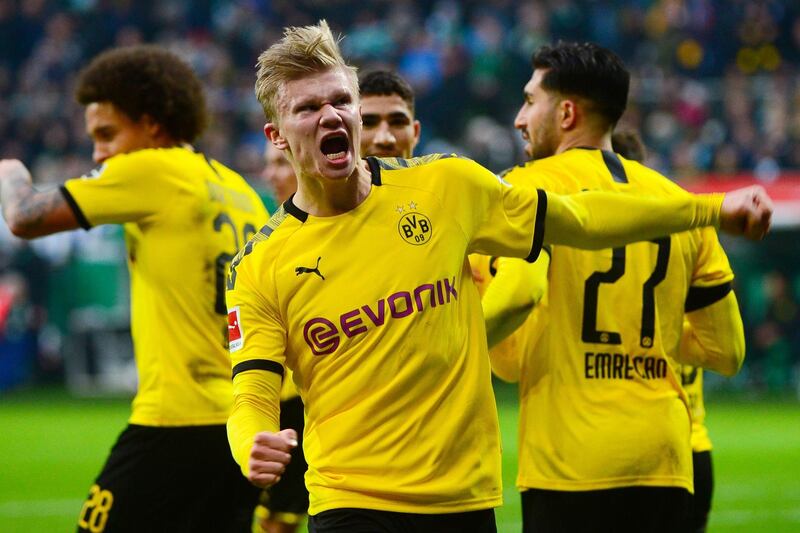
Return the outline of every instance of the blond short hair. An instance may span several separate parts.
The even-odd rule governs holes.
[[[341,54],[338,44],[339,40],[334,37],[326,21],[322,19],[316,26],[286,27],[283,38],[260,54],[257,64],[257,78],[255,86],[255,92],[268,120],[277,121],[280,92],[286,82],[300,78],[306,75],[325,71],[340,67],[350,79],[356,96],[358,95],[358,82],[356,68],[347,64]]]

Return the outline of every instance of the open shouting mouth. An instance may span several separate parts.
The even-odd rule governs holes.
[[[334,133],[324,137],[320,145],[321,152],[324,154],[328,161],[335,163],[339,163],[346,159],[350,147],[347,136],[343,133]]]

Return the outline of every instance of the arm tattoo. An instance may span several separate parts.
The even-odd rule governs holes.
[[[48,234],[46,226],[47,218],[63,205],[64,201],[63,195],[57,188],[45,191],[35,191],[29,180],[21,176],[7,176],[0,184],[0,199],[3,215],[10,226],[15,226],[19,232],[39,235],[43,231]]]

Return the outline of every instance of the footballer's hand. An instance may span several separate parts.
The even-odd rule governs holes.
[[[296,431],[292,429],[286,429],[277,433],[263,432],[256,434],[249,458],[249,471],[248,478],[250,482],[261,488],[266,488],[278,482],[291,458],[290,453],[298,444]]]
[[[750,239],[759,240],[763,238],[769,230],[773,211],[773,203],[762,186],[756,185],[727,192],[721,206],[720,219],[720,230],[735,235],[742,235]]]

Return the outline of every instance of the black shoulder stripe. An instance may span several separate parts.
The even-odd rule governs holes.
[[[60,190],[65,199],[65,200],[73,212],[80,227],[86,230],[91,229],[91,225],[88,221],[72,195],[64,185],[60,185]]]
[[[234,366],[232,372],[232,378],[242,372],[253,370],[262,370],[275,373],[283,377],[284,375],[284,369],[282,365],[274,361],[266,360],[248,360],[240,363]]]
[[[545,218],[547,207],[547,195],[545,191],[541,189],[537,189],[537,195],[538,197],[533,239],[530,254],[524,259],[531,263],[535,262],[538,257],[543,245],[544,232],[545,228]]]
[[[456,154],[448,154],[434,153],[421,156],[413,157],[409,159],[392,157],[384,157],[378,158],[371,156],[366,158],[372,174],[374,184],[381,185],[379,171],[377,174],[377,182],[376,179],[376,169],[395,170],[416,167],[431,163],[439,160],[453,158],[461,158]]]
[[[382,184],[381,179],[381,167],[380,163],[378,159],[374,157],[367,157],[366,159],[371,175],[371,180],[372,184],[380,186]]]
[[[259,231],[259,233],[262,233],[265,237],[269,237],[274,230],[274,229],[271,225],[267,224],[266,223]]]
[[[685,303],[685,312],[690,312],[704,308],[722,299],[732,290],[732,286],[731,281],[720,285],[709,287],[690,287]]]
[[[603,159],[615,182],[622,183],[628,183],[628,179],[621,161],[618,155],[612,152],[602,150],[601,152]]]

